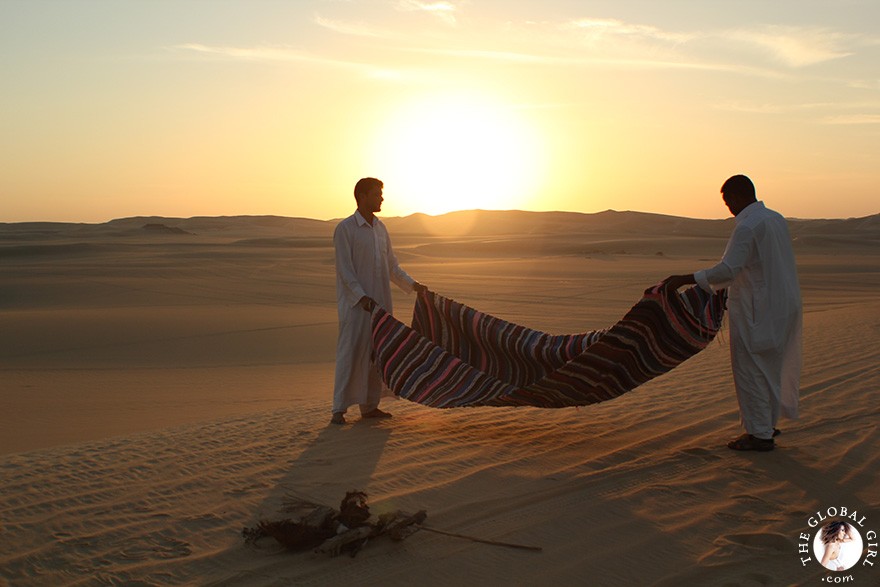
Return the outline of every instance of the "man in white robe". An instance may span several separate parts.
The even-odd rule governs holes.
[[[391,281],[406,291],[419,291],[425,287],[413,280],[398,264],[386,227],[373,213],[381,211],[383,183],[376,178],[363,178],[355,185],[356,213],[338,223],[334,233],[337,301],[339,324],[331,424],[345,424],[344,415],[349,406],[359,404],[362,418],[390,418],[391,414],[378,408],[381,396],[386,389],[371,359],[371,311],[375,303],[392,313]]]
[[[742,424],[746,433],[727,444],[730,449],[768,451],[774,448],[774,437],[780,432],[776,427],[780,415],[794,419],[798,418],[798,402],[801,365],[802,305],[795,261],[785,218],[756,199],[754,186],[748,176],[738,175],[728,179],[721,188],[723,200],[735,218],[735,227],[720,263],[690,275],[675,275],[663,280],[669,291],[674,292],[681,286],[695,283],[708,292],[727,287],[732,369]]]

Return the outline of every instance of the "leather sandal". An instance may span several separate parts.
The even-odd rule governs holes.
[[[739,451],[758,451],[763,452],[774,450],[775,443],[773,439],[761,439],[747,433],[745,433],[736,439],[727,443],[728,448]]]
[[[393,414],[380,410],[378,407],[366,413],[362,414],[362,418],[367,419],[384,419],[391,418]]]

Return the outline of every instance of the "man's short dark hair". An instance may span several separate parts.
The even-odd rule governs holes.
[[[376,187],[382,189],[384,186],[383,182],[378,179],[370,177],[359,179],[354,188],[354,195],[356,200],[359,200],[360,196],[370,191]]]
[[[743,196],[750,200],[756,200],[756,193],[754,185],[750,179],[744,175],[734,175],[725,181],[720,190],[722,194],[736,196]]]

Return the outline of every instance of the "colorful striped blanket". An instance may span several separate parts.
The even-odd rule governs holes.
[[[612,399],[673,368],[705,348],[718,332],[723,317],[726,292],[707,294],[696,286],[670,296],[659,284],[646,290],[644,296],[620,321],[607,329],[572,335],[551,335],[512,324],[429,291],[418,296],[410,328],[377,306],[372,314],[372,339],[376,364],[384,381],[397,396],[432,407],[445,408],[471,406],[531,406],[549,408],[585,405]]]

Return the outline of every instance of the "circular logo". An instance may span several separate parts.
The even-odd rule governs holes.
[[[837,572],[846,571],[858,563],[863,552],[863,540],[855,525],[844,520],[837,519],[826,522],[816,533],[813,540],[813,552],[816,560],[820,562],[826,569]]]

